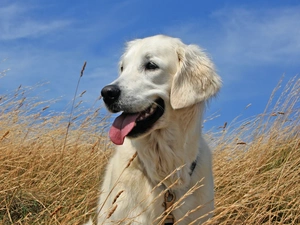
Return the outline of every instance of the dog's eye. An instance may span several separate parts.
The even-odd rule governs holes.
[[[121,72],[123,72],[123,66],[121,66],[120,69]]]
[[[148,70],[154,70],[159,68],[156,64],[152,62],[148,62],[145,66],[145,69]]]

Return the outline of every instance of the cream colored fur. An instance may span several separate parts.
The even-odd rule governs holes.
[[[163,203],[164,197],[160,193],[170,187],[175,192],[177,201],[184,196],[190,188],[200,181],[201,186],[181,201],[180,206],[172,212],[179,225],[187,225],[196,219],[196,224],[201,224],[212,216],[214,205],[214,188],[210,150],[202,135],[202,119],[207,100],[217,93],[221,85],[221,78],[216,74],[213,64],[204,52],[198,47],[194,45],[185,45],[178,39],[161,35],[141,39],[138,39],[128,43],[127,48],[121,59],[120,65],[122,69],[119,76],[112,84],[118,85],[122,91],[121,100],[122,105],[136,111],[145,109],[151,105],[156,98],[161,97],[165,103],[165,111],[162,117],[158,120],[150,131],[137,138],[130,139],[126,138],[123,146],[118,146],[108,164],[101,190],[97,212],[97,224],[159,224],[160,220],[156,220],[164,211]],[[143,65],[149,60],[155,62],[159,69],[150,72],[143,69]],[[124,169],[131,158],[137,151],[137,155],[128,168]],[[197,164],[192,174],[190,167],[192,163],[197,157]],[[165,178],[178,168],[181,168],[167,179]],[[188,212],[198,207],[199,209],[189,215]],[[162,181],[162,185],[156,186]]]

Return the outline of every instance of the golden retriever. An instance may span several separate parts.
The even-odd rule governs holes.
[[[161,35],[138,39],[129,42],[119,64],[119,77],[114,81],[102,89],[101,93],[107,109],[113,113],[122,112],[115,120],[110,129],[109,134],[111,141],[118,146],[107,166],[98,204],[97,215],[97,224],[141,224],[145,225],[154,224],[176,224],[180,225],[195,224],[200,224],[212,217],[214,206],[214,188],[211,157],[211,152],[202,134],[203,114],[207,101],[217,93],[221,86],[221,79],[216,73],[213,64],[206,54],[196,45],[186,45],[179,39]]]

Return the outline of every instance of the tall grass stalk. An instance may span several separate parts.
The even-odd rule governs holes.
[[[105,164],[113,151],[104,131],[108,117],[99,115],[100,109],[80,110],[80,102],[74,108],[74,115],[50,112],[52,103],[28,97],[28,93],[31,89],[20,87],[14,92],[0,97],[0,224],[81,224],[96,213],[95,208]],[[271,96],[267,107],[261,114],[243,121],[236,120],[223,126],[220,132],[207,134],[213,144],[216,207],[214,218],[205,224],[300,224],[300,130],[299,113],[300,81],[296,76],[284,87],[276,87],[276,91]],[[183,198],[173,207],[178,207],[185,202]],[[281,95],[277,97],[277,93],[281,90]]]

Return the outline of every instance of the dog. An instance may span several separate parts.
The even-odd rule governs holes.
[[[125,52],[122,56],[119,65],[119,77],[114,81],[102,89],[101,94],[107,109],[113,113],[123,112],[114,121],[109,131],[110,140],[118,146],[108,163],[103,182],[97,210],[97,224],[144,224],[171,224],[175,223],[179,225],[196,224],[201,224],[213,216],[214,204],[214,185],[213,181],[211,151],[203,137],[202,130],[203,114],[208,101],[218,93],[222,82],[215,70],[213,63],[200,47],[193,45],[186,45],[179,39],[163,35],[158,35],[142,39],[138,39],[128,42]]]

